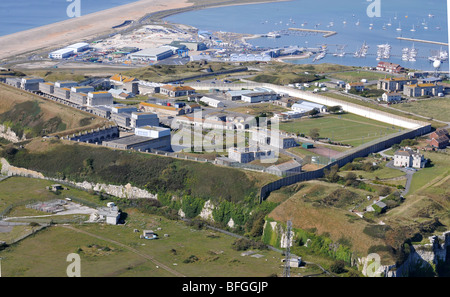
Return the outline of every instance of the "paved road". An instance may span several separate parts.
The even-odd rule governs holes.
[[[392,160],[386,164],[386,167],[393,169],[399,170],[405,173],[407,181],[406,182],[405,188],[402,192],[402,196],[406,196],[410,189],[413,176],[416,171],[416,170],[407,169],[403,168],[395,167],[393,164],[394,161]]]

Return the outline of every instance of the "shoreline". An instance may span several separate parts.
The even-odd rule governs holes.
[[[129,20],[138,21],[142,19],[150,19],[159,13],[167,12],[171,15],[186,12],[197,9],[201,9],[241,5],[245,5],[292,1],[290,0],[275,0],[248,2],[229,1],[228,3],[211,1],[211,3],[196,5],[188,0],[142,0],[135,2],[111,8],[79,17],[66,20],[7,35],[0,37],[0,61],[11,62],[5,60],[9,60],[38,51],[47,51],[64,47],[70,44],[85,41],[106,35],[121,31],[130,27],[112,29],[117,26]],[[163,14],[162,18],[167,17]]]

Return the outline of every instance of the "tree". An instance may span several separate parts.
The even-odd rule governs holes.
[[[339,181],[339,174],[338,176],[339,166],[336,164],[329,169],[324,169],[324,174],[326,179],[331,182],[333,183]]]
[[[318,128],[314,128],[310,130],[310,134],[309,132],[311,138],[315,140],[319,138],[320,134],[319,133],[320,130]]]
[[[314,117],[320,113],[320,111],[318,111],[318,110],[314,108],[313,110],[312,108],[312,110],[308,112],[308,116],[313,117]]]
[[[328,108],[328,111],[331,113],[337,113],[341,111],[342,111],[342,107],[340,106],[332,106]]]
[[[345,262],[341,260],[337,260],[330,266],[330,270],[334,273],[338,274],[346,272],[345,266]]]

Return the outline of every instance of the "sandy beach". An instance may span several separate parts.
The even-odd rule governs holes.
[[[111,28],[122,23],[127,20],[137,20],[147,14],[164,10],[182,8],[192,6],[187,0],[142,0],[136,2],[109,9],[56,23],[12,34],[0,37],[0,59],[3,59],[37,50],[56,49],[61,48],[69,44],[88,40],[102,34],[116,31]]]

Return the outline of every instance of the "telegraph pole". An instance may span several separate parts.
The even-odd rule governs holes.
[[[449,52],[450,50],[450,0],[447,0],[447,8],[448,24],[448,38]],[[449,75],[450,73],[450,68],[449,70]]]

